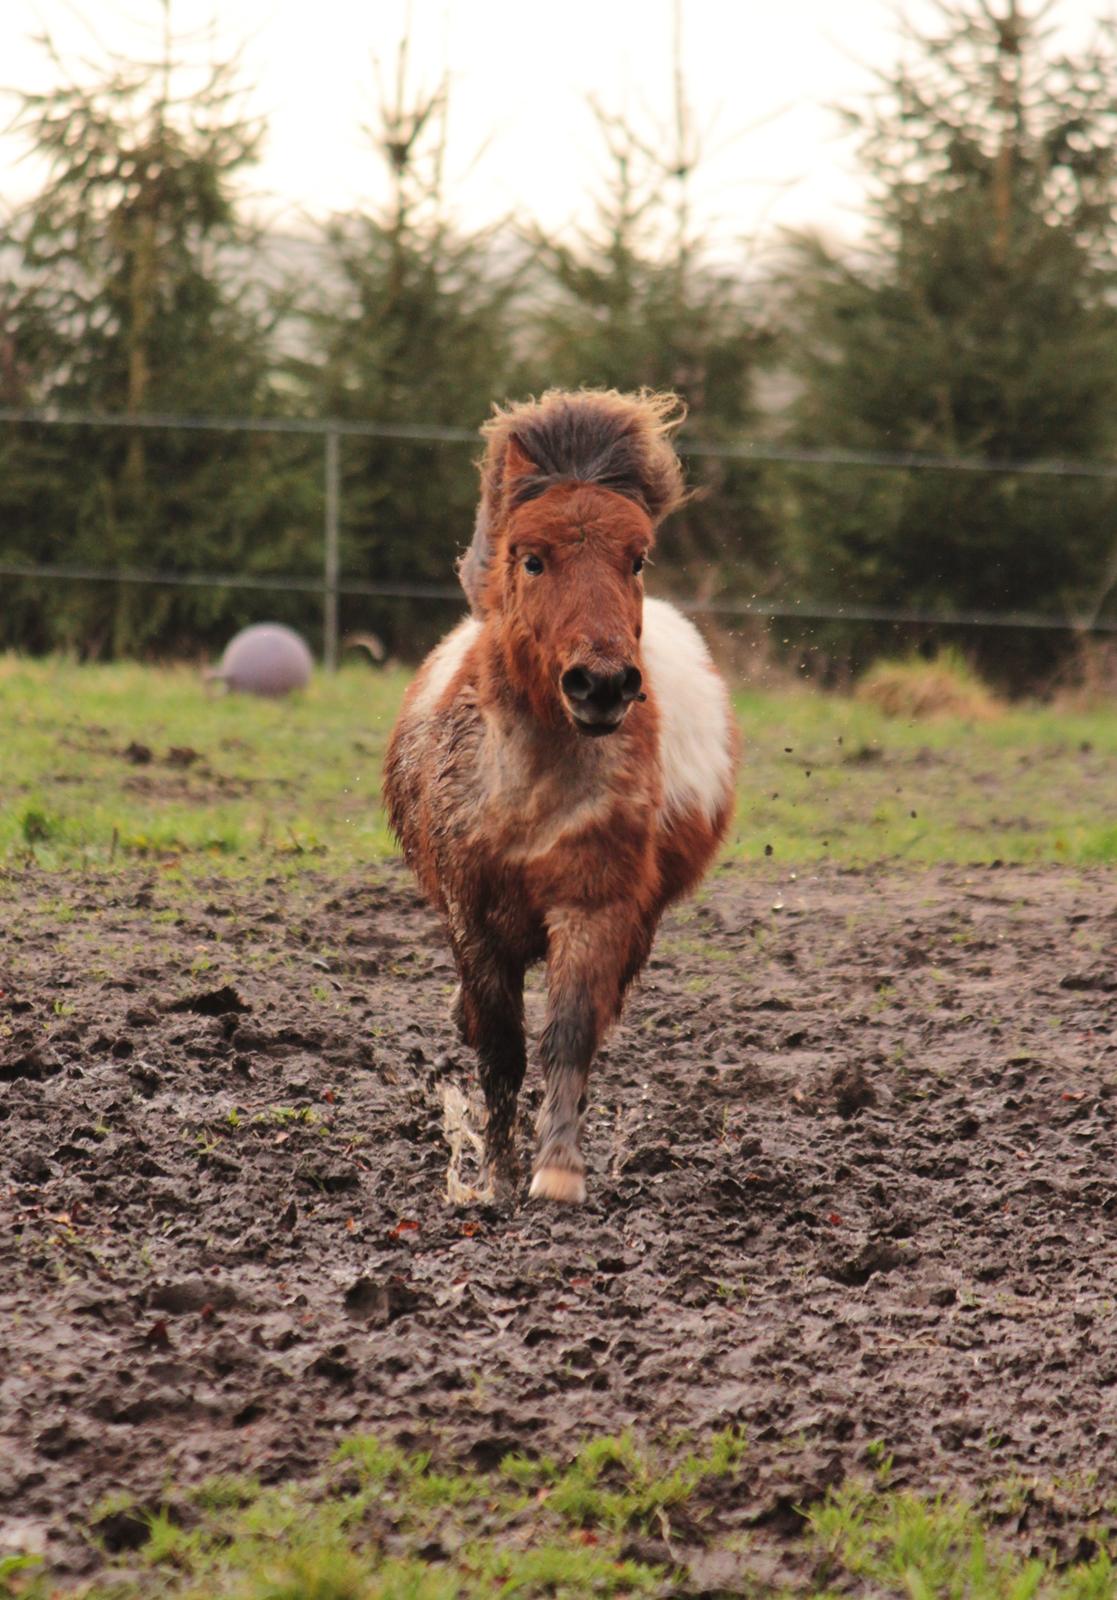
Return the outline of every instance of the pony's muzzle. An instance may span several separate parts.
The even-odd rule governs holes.
[[[602,671],[581,665],[568,668],[562,675],[560,685],[572,717],[579,730],[591,734],[603,734],[613,731],[619,726],[632,702],[642,698],[642,675],[634,665],[611,671]]]

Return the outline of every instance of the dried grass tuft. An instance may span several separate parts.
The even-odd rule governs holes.
[[[878,709],[887,716],[920,720],[941,717],[952,717],[970,721],[988,721],[1000,715],[1002,704],[957,650],[944,650],[931,660],[916,656],[897,661],[878,661],[861,680],[855,691],[855,698]]]

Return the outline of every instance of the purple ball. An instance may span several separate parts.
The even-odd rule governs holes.
[[[229,691],[279,697],[307,686],[313,670],[313,659],[305,642],[296,632],[281,624],[268,623],[250,626],[238,633],[225,649],[220,665],[211,676],[224,683]]]

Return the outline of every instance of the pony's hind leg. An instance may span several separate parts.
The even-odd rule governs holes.
[[[523,1006],[524,963],[503,959],[484,947],[471,950],[469,958],[459,960],[461,984],[456,1010],[463,1035],[477,1053],[480,1082],[488,1112],[485,1134],[485,1182],[498,1196],[511,1197],[519,1188],[521,1168],[516,1142],[517,1101],[526,1066]]]
[[[545,1079],[544,1101],[537,1122],[537,1148],[530,1195],[573,1203],[585,1201],[585,1167],[580,1145],[590,1066],[606,1029],[619,1012],[626,987],[643,962],[651,937],[632,924],[626,907],[591,914],[567,912],[549,922],[548,1011],[540,1047]]]

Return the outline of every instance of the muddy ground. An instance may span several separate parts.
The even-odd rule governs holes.
[[[152,1506],[213,1472],[254,1472],[267,1482],[312,1471],[347,1433],[364,1429],[486,1468],[511,1449],[569,1454],[587,1434],[631,1427],[650,1440],[741,1424],[751,1444],[742,1485],[691,1536],[700,1543],[755,1529],[748,1570],[793,1582],[798,1510],[891,1452],[894,1484],[980,1493],[1015,1544],[1069,1558],[1082,1553],[1081,1530],[1117,1499],[1117,903],[1113,873],[1008,868],[755,875],[735,867],[716,874],[702,900],[669,919],[644,982],[596,1070],[586,1136],[591,1198],[582,1211],[448,1205],[445,1105],[469,1069],[446,1019],[452,972],[435,923],[399,870],[340,885],[322,878],[180,885],[154,871],[58,878],[30,869],[0,885],[0,1545],[46,1546],[60,1572],[85,1572],[97,1561],[81,1527],[102,1497],[125,1489]],[[724,1555],[716,1581],[732,1593],[735,1556]]]

